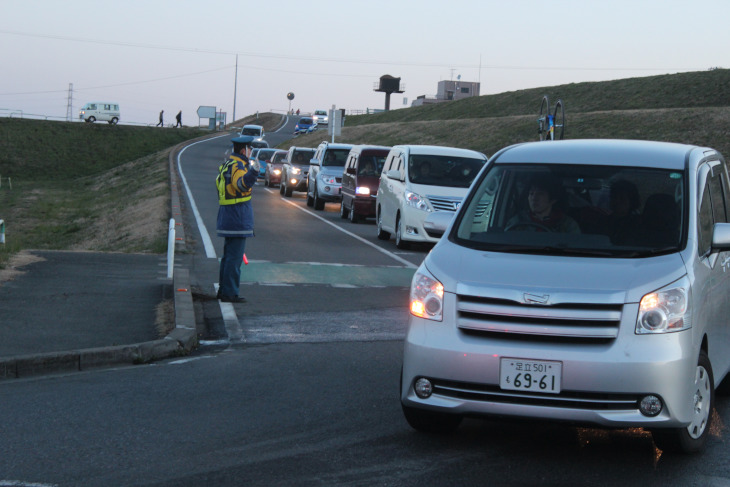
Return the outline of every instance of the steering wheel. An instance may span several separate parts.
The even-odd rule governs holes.
[[[542,224],[531,221],[519,221],[508,225],[504,230],[506,232],[514,229],[518,227],[531,227],[548,232],[553,232],[553,229]]]

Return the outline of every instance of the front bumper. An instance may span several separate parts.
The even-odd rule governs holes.
[[[686,427],[692,419],[692,387],[697,364],[698,350],[693,343],[692,330],[661,335],[633,335],[635,313],[630,310],[625,313],[619,336],[610,343],[590,344],[571,342],[553,342],[530,338],[512,339],[462,330],[452,321],[437,322],[411,316],[404,349],[403,379],[401,402],[407,406],[462,415],[505,416],[558,420],[612,427]],[[500,361],[502,357],[535,360],[559,361],[562,365],[561,390],[558,395],[500,389]],[[664,404],[663,410],[655,417],[644,416],[638,409],[639,400],[647,394],[659,395]],[[413,384],[420,376],[432,381],[434,392],[428,399],[420,399],[413,390]],[[447,292],[444,296],[444,317],[455,316],[456,296]]]
[[[401,210],[401,214],[403,229],[401,236],[403,240],[415,242],[426,242],[435,243],[439,241],[439,238],[429,236],[424,227],[423,224],[426,218],[431,212],[429,212],[408,206],[404,206]]]
[[[317,186],[318,198],[324,201],[329,202],[337,202],[341,201],[341,183],[337,183],[329,184],[319,181]]]

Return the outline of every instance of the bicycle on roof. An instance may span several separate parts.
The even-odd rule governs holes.
[[[550,112],[549,98],[546,94],[542,100],[539,113],[538,122],[538,133],[541,141],[548,140],[562,140],[564,136],[565,122],[565,116],[563,103],[562,99],[558,99],[556,103],[552,115]]]

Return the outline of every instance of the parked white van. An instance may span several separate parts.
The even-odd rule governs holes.
[[[390,151],[383,167],[376,199],[377,238],[387,241],[394,233],[397,247],[402,249],[407,248],[410,242],[437,242],[437,238],[428,235],[423,228],[423,221],[429,213],[436,211],[445,211],[452,215],[458,209],[472,182],[487,160],[484,154],[470,150],[457,148],[419,145],[394,146]]]
[[[460,210],[451,220],[432,214],[425,224],[445,233],[413,276],[409,324],[404,350],[401,401],[408,424],[419,430],[444,431],[456,428],[464,416],[501,416],[555,420],[614,428],[647,428],[659,448],[692,452],[703,449],[712,429],[715,390],[730,371],[730,182],[724,157],[711,148],[658,142],[617,140],[574,140],[529,143],[508,147],[493,156],[473,184]]]
[[[120,111],[118,103],[106,102],[92,102],[86,104],[80,109],[79,116],[80,119],[90,123],[97,121],[106,121],[110,124],[117,124],[120,118]]]

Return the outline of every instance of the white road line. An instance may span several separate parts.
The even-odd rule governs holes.
[[[207,258],[217,258],[212,242],[212,241],[202,220],[202,218],[198,210],[188,184],[181,167],[181,156],[187,148],[200,143],[209,141],[213,139],[208,139],[196,142],[185,147],[179,152],[177,158],[178,170],[184,185],[194,213],[195,219],[201,235],[206,253]],[[222,137],[231,136],[229,134],[219,136]]]
[[[379,251],[410,268],[417,268],[418,266],[405,259],[402,258],[387,250],[382,248],[363,238],[351,232],[346,230],[309,210],[306,209],[289,200],[282,198],[283,201],[308,214],[320,220],[338,230],[354,238],[378,251]]]

